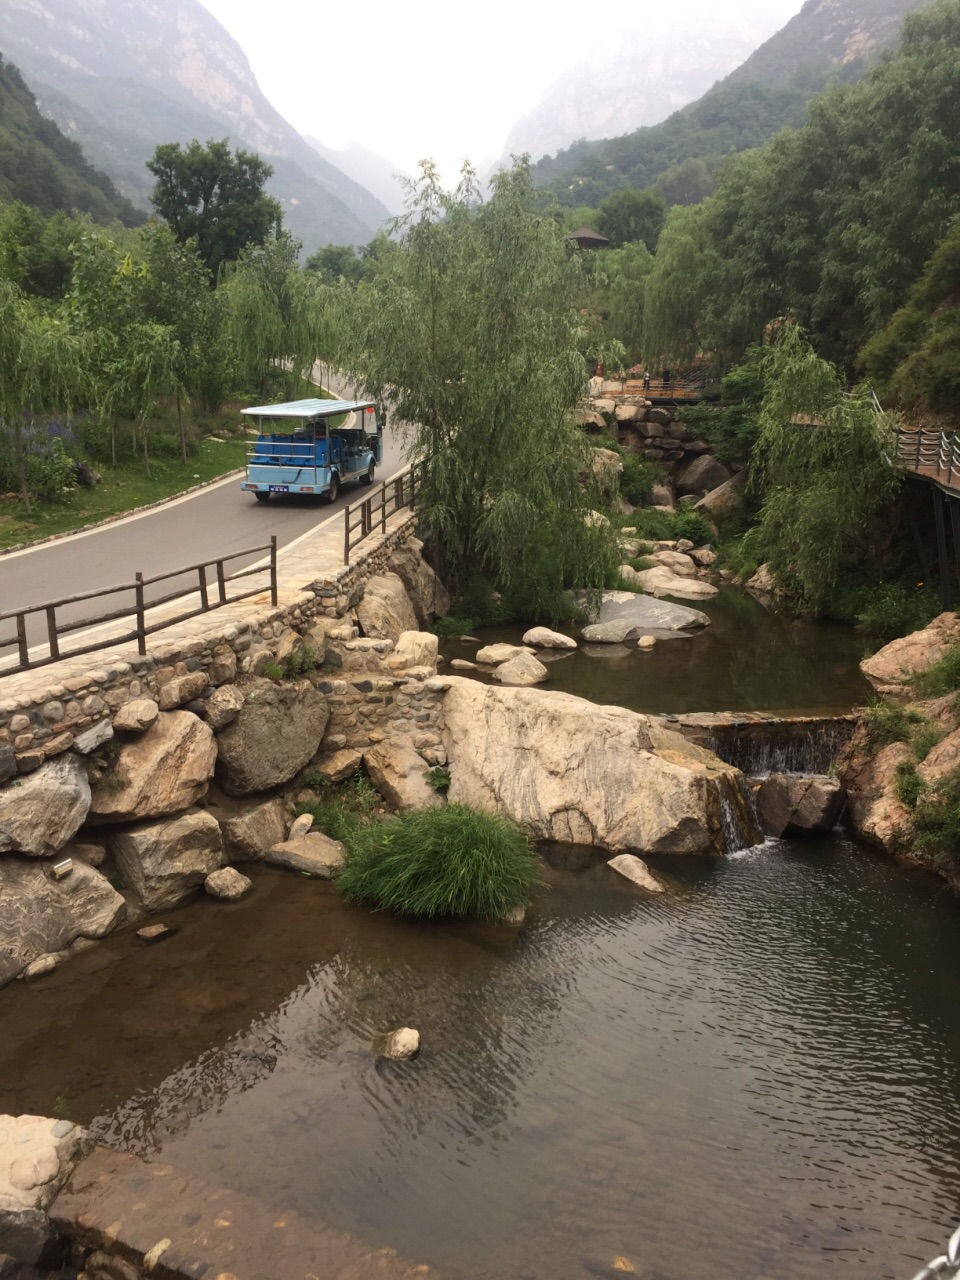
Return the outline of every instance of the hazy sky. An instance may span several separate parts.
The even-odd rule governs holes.
[[[463,154],[478,162],[499,157],[510,126],[535,106],[544,88],[562,71],[593,51],[607,48],[614,57],[619,33],[628,27],[653,30],[693,10],[709,29],[709,14],[721,5],[725,15],[761,8],[777,28],[800,10],[803,0],[623,0],[607,0],[600,6],[588,0],[486,0],[469,5],[460,0],[364,0],[319,4],[312,0],[201,0],[242,46],[267,97],[301,133],[310,133],[334,148],[358,140],[409,171],[424,155],[436,159],[447,173],[455,171]]]

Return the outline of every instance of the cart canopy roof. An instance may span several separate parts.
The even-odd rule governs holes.
[[[332,400],[316,398],[248,408],[241,410],[242,415],[264,418],[280,418],[310,420],[319,417],[329,417],[344,414],[352,411],[359,412],[369,409],[376,409],[373,401]]]

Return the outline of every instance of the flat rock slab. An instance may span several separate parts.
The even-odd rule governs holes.
[[[626,592],[605,592],[596,621],[581,632],[582,638],[589,643],[621,644],[629,640],[636,640],[642,635],[674,632],[682,633],[700,629],[710,624],[710,617],[698,610],[645,596]]]
[[[169,1280],[182,1280],[268,1277],[272,1280],[304,1280],[304,1276],[333,1277],[375,1277],[386,1280],[436,1275],[427,1266],[415,1267],[389,1249],[376,1249],[354,1236],[297,1214],[265,1198],[252,1198],[184,1173],[165,1163],[147,1163],[130,1154],[98,1148],[79,1164],[50,1211],[54,1223],[88,1248],[104,1248],[140,1262],[151,1253],[153,1274]]]
[[[663,885],[654,877],[645,863],[639,858],[633,855],[625,854],[609,860],[607,865],[621,876],[640,888],[653,893],[660,893],[664,891]]]
[[[304,836],[277,844],[266,853],[265,860],[269,864],[328,880],[343,865],[345,854],[344,845],[320,833],[312,833]]]

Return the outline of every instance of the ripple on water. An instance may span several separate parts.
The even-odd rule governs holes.
[[[176,937],[148,955],[115,938],[53,976],[50,986],[0,995],[6,1038],[0,1049],[0,1080],[22,1109],[49,1110],[48,1090],[66,1094],[105,1139],[341,1226],[457,1275],[564,1277],[608,1270],[619,1255],[650,1280],[731,1276],[800,1280],[830,1274],[902,1278],[939,1250],[960,1204],[960,1031],[954,1016],[958,907],[934,887],[833,838],[802,846],[771,842],[724,861],[660,859],[656,867],[673,891],[656,899],[639,896],[593,859],[556,870],[530,925],[520,932],[477,925],[418,925],[352,910],[325,888],[260,874],[257,894],[231,916],[190,908]],[[421,1028],[425,1050],[415,1063],[376,1063],[369,1049],[375,1034],[404,1023]]]

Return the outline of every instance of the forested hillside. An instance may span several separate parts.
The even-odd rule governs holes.
[[[600,142],[581,141],[554,157],[541,160],[534,169],[536,183],[554,190],[561,204],[594,207],[614,190],[658,185],[670,203],[691,204],[712,192],[716,173],[725,156],[761,145],[782,127],[802,124],[809,102],[835,78],[850,84],[861,78],[870,57],[896,40],[903,15],[922,6],[927,0],[808,0],[802,11],[739,68],[697,100],[658,125]]]
[[[129,227],[144,222],[146,215],[118,193],[111,180],[88,163],[77,143],[65,137],[56,124],[40,113],[33,95],[16,66],[0,57],[0,201],[20,201],[46,214],[74,210],[90,214],[98,222],[120,221]]]

